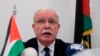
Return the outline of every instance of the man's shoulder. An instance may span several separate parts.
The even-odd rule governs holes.
[[[30,42],[37,41],[37,39],[36,38],[32,38],[28,40],[25,42]]]
[[[30,39],[23,43],[26,43],[24,44],[30,43],[37,42],[36,38],[32,38]]]
[[[67,43],[64,41],[60,39],[56,39],[56,44],[58,45],[62,45],[67,46],[71,44],[72,43]]]
[[[32,47],[37,46],[37,42],[36,38],[32,38],[28,40],[29,41],[24,42],[25,47],[27,48],[28,47]]]

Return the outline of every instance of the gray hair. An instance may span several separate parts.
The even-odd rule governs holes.
[[[42,11],[49,11],[53,13],[57,18],[57,19],[59,23],[59,18],[57,13],[55,13],[57,12],[52,9],[46,8],[41,8],[43,9],[38,9],[35,13],[33,17],[33,21],[34,21],[36,14]]]

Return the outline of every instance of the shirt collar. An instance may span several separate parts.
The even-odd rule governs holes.
[[[39,50],[38,48],[39,52],[44,51],[42,50],[46,47],[43,45],[38,41]],[[55,41],[49,46],[47,47],[51,50],[49,51],[54,51]]]

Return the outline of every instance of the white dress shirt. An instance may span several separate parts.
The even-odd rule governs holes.
[[[45,51],[44,50],[45,46],[43,46],[38,40],[38,51],[39,51],[38,55],[40,56],[44,56],[45,55]],[[47,47],[50,49],[49,54],[50,52],[50,56],[54,56],[54,49],[55,41],[49,46]]]

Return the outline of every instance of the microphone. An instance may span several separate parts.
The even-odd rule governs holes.
[[[24,50],[21,54],[21,56],[37,56],[37,52],[34,48],[30,47],[29,47],[25,49]]]
[[[78,53],[76,52],[80,52],[84,50],[84,46],[81,44],[69,44],[66,49],[66,55],[69,56],[73,56],[71,55]]]

